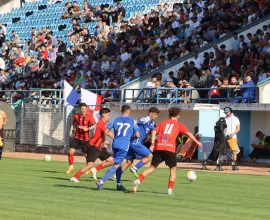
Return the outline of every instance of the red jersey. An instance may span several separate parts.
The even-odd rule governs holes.
[[[79,140],[88,141],[89,141],[89,131],[85,131],[79,127],[82,126],[83,126],[87,128],[91,127],[92,124],[95,124],[95,119],[94,121],[93,117],[86,115],[84,116],[80,114],[75,114],[73,117],[73,121],[72,123],[76,128],[75,138]]]
[[[187,134],[189,132],[187,128],[181,123],[177,121],[169,119],[160,123],[159,123],[155,129],[158,135],[158,138],[156,142],[154,151],[157,150],[163,150],[175,153],[176,151],[176,147],[175,142],[176,144],[176,138],[178,137],[179,133]]]
[[[98,148],[99,149],[101,149],[101,144],[104,142],[105,138],[106,123],[102,120],[99,120],[96,126],[95,132],[94,133],[90,141],[89,142],[89,146],[94,146]]]

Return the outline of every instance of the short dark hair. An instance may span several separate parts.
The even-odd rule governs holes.
[[[178,117],[176,116],[180,115],[181,109],[177,107],[172,107],[167,111],[169,112],[169,116],[170,118],[173,117]]]
[[[149,113],[155,113],[159,114],[159,112],[158,108],[154,107],[151,107],[148,112]]]
[[[260,136],[258,135],[263,135],[263,132],[259,131],[256,133],[256,137]]]
[[[81,108],[82,107],[87,107],[86,103],[80,103],[79,107]]]
[[[131,109],[132,108],[128,105],[123,105],[121,109],[121,113],[123,113]]]
[[[99,112],[99,115],[102,116],[104,114],[106,114],[111,112],[109,108],[101,108]]]

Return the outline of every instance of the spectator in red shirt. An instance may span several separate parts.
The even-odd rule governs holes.
[[[48,60],[49,56],[47,48],[43,45],[42,47],[41,45],[41,59],[44,60]]]
[[[20,52],[18,55],[18,57],[15,61],[15,64],[19,66],[22,66],[25,59],[24,56],[23,58]]]

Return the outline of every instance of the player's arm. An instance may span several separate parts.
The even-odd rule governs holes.
[[[114,135],[112,131],[107,128],[106,127],[105,134],[111,138],[112,139],[114,139]]]
[[[72,136],[73,134],[74,125],[76,124],[76,119],[74,115],[73,119],[70,129],[69,135]]]
[[[186,132],[186,135],[200,147],[202,147],[202,146],[201,142],[196,139],[194,135],[190,132]]]
[[[135,120],[134,121],[134,127],[135,135],[138,139],[140,136],[140,132]]]
[[[236,124],[236,128],[235,132],[233,132],[230,136],[232,137],[237,134],[240,130],[240,122],[237,126]]]
[[[157,132],[156,130],[153,130],[151,134],[151,143],[150,150],[152,153],[155,147],[155,144]]]
[[[108,124],[106,129],[105,130],[105,134],[111,138],[112,139],[114,139],[114,135],[112,131],[111,131],[114,126],[114,121]]]
[[[86,132],[92,130],[94,130],[96,126],[95,124],[92,124],[89,128],[83,127],[83,130]]]
[[[270,142],[270,137],[266,137],[264,141],[264,144],[252,144],[250,145],[254,148],[267,148],[267,147]]]

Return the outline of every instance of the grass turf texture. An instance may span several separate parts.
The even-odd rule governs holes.
[[[114,181],[107,181],[103,191],[97,191],[94,180],[85,175],[81,179],[79,185],[68,181],[71,176],[64,173],[68,163],[51,161],[52,162],[17,159],[4,159],[0,162],[0,219],[28,219],[55,219],[59,219],[120,220],[124,219],[133,220],[141,219],[145,220],[158,219],[174,220],[205,219],[225,220],[240,219],[258,219],[267,220],[270,215],[269,195],[270,177],[249,175],[197,172],[198,178],[196,182],[191,183],[186,180],[186,171],[178,170],[178,175],[173,196],[166,195],[167,189],[168,169],[158,169],[156,173],[146,179],[140,187],[137,195],[116,191]],[[123,174],[123,184],[131,190],[133,177],[129,171]],[[76,170],[84,164],[76,163]],[[98,173],[99,178],[106,171]]]

